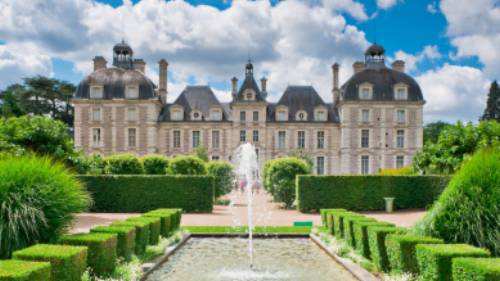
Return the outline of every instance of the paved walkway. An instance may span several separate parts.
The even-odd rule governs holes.
[[[248,212],[246,195],[238,192],[234,192],[225,197],[231,200],[232,204],[228,206],[215,206],[212,213],[192,214],[183,214],[181,225],[204,226],[220,226],[235,225],[233,226],[247,225],[247,216]],[[253,195],[253,219],[254,225],[261,226],[292,226],[294,221],[312,221],[314,225],[321,225],[321,220],[319,214],[305,214],[295,210],[285,210],[278,204],[271,202],[270,195],[263,193]],[[125,219],[132,216],[137,216],[137,214],[82,213],[77,215],[77,219],[74,225],[70,231],[71,233],[86,232],[91,228],[98,225],[106,225],[115,220]],[[399,226],[410,226],[423,217],[426,212],[421,210],[406,210],[393,213],[377,212],[362,212],[366,215],[384,221],[391,222]]]

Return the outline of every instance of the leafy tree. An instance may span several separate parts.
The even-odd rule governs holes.
[[[2,93],[3,95],[2,103],[0,107],[0,114],[5,117],[20,116],[26,114],[26,113],[21,107],[17,98],[24,89],[22,85],[18,84],[14,84],[10,86]]]
[[[228,193],[232,191],[232,185],[234,177],[233,168],[229,162],[225,161],[210,161],[207,165],[207,174],[214,177],[215,181],[215,198],[217,198]]]
[[[314,160],[312,156],[307,153],[302,149],[296,149],[290,153],[289,156],[293,158],[297,158],[302,160],[307,164],[309,173],[312,173],[314,165]]]
[[[310,168],[304,160],[298,158],[289,157],[285,158],[282,158],[271,160],[271,164],[267,167],[266,176],[266,180],[269,185],[267,188],[273,196],[274,201],[284,203],[286,208],[290,208],[293,204],[295,200],[296,184],[296,176],[310,174]]]
[[[171,161],[169,166],[167,170],[168,174],[173,175],[207,175],[207,170],[205,164],[200,158],[193,156],[178,156]]]
[[[450,124],[442,121],[439,121],[435,122],[429,123],[424,126],[424,143],[430,142],[434,143],[437,142],[439,136],[442,130],[450,126]]]
[[[481,120],[495,120],[500,122],[500,90],[497,82],[496,80],[491,83],[490,89],[488,94],[487,103],[484,113],[481,118]]]
[[[193,153],[193,157],[194,156],[204,161],[204,162],[208,162],[209,161],[208,152],[206,148],[207,147],[201,146],[197,146],[199,147],[196,147]]]
[[[147,174],[157,174],[161,175],[166,174],[168,165],[170,160],[166,157],[162,155],[157,155],[153,154],[151,155],[147,155],[142,158],[142,162],[144,167],[144,172]]]

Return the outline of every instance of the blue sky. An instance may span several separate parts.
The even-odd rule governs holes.
[[[249,53],[254,61],[257,75],[269,77],[270,99],[277,99],[288,84],[312,84],[323,98],[329,102],[331,85],[330,65],[335,62],[341,63],[341,82],[347,80],[352,73],[352,62],[363,59],[363,50],[373,41],[385,46],[388,64],[395,59],[406,60],[406,69],[420,84],[427,102],[425,109],[425,121],[446,120],[476,121],[483,109],[489,83],[500,76],[500,57],[493,51],[500,43],[500,16],[499,0],[476,0],[473,5],[468,0],[332,0],[247,1],[188,0],[184,1],[144,0],[70,0],[62,2],[55,0],[36,0],[30,1],[0,0],[0,89],[33,75],[48,75],[77,84],[92,68],[92,57],[103,54],[110,62],[112,45],[123,38],[134,48],[136,58],[144,58],[147,64],[147,75],[157,82],[157,62],[161,57],[169,60],[169,100],[173,100],[187,84],[209,84],[223,101],[228,98],[229,79],[233,76],[242,77],[244,65]]]

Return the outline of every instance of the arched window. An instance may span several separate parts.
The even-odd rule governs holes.
[[[306,121],[307,119],[307,112],[306,112],[303,110],[299,110],[296,115],[296,121]]]

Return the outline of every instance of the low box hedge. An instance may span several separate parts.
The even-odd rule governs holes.
[[[175,230],[179,228],[181,218],[182,210],[178,209],[158,209],[144,214],[143,216],[149,217],[150,216],[155,217],[159,217],[161,220],[161,232],[162,236],[167,237],[171,235]]]
[[[384,226],[389,227],[394,225],[386,222],[372,221],[355,220],[352,225],[354,237],[356,251],[366,258],[371,260],[371,255],[370,250],[367,229],[370,226]]]
[[[117,235],[110,233],[87,233],[83,234],[65,235],[60,238],[60,242],[64,244],[73,245],[87,246],[88,248],[87,264],[91,268],[93,273],[97,276],[107,276],[112,273],[115,269],[117,256],[116,252],[117,246]]]
[[[214,178],[209,176],[180,176],[158,175],[100,175],[96,176],[88,175],[82,175],[77,178],[83,182],[92,196],[94,203],[91,210],[97,212],[143,213],[160,208],[180,208],[187,212],[211,212],[213,207],[214,189]]]
[[[333,212],[344,212],[348,210],[342,209],[320,209],[321,221],[323,226],[327,226],[327,214]]]
[[[87,267],[87,247],[70,246],[62,245],[56,245],[39,244],[14,252],[13,257],[14,259],[31,261],[39,261],[50,262],[51,266],[51,279],[46,279],[53,281],[81,281],[81,277]]]
[[[446,186],[449,180],[448,176],[323,176],[299,175],[296,182],[297,207],[301,212],[318,211],[319,209],[336,208],[342,208],[350,210],[385,210],[385,204],[384,197],[395,197],[395,209],[424,208],[432,204]]]
[[[373,263],[377,269],[386,272],[390,272],[390,265],[387,252],[386,243],[386,239],[387,235],[392,234],[403,233],[407,230],[401,228],[397,228],[392,226],[371,225],[367,227],[368,242],[370,250],[370,257]]]
[[[362,215],[356,213],[350,212],[340,212],[336,213],[336,216],[332,216],[333,222],[333,231],[335,232],[335,236],[338,238],[345,238],[345,234],[346,230],[344,227],[344,222],[345,218],[353,216],[360,216]]]
[[[135,235],[135,249],[134,251],[136,255],[142,255],[146,250],[147,245],[149,245],[150,233],[150,224],[146,222],[142,221],[116,221],[111,224],[111,226],[130,226],[135,227],[136,232]]]
[[[386,243],[388,257],[392,271],[399,273],[411,273],[415,275],[419,273],[419,269],[417,261],[415,249],[417,244],[438,244],[443,243],[442,239],[435,238],[431,237],[407,234],[391,234],[387,236]]]
[[[158,244],[161,230],[161,218],[157,217],[148,217],[142,216],[140,217],[133,217],[126,220],[129,221],[140,221],[145,222],[148,224],[149,228],[149,245],[154,245]]]
[[[452,259],[458,257],[488,257],[490,254],[488,250],[474,247],[466,244],[442,244],[426,245],[420,244],[416,246],[416,255],[420,272],[419,280],[424,281],[452,281]]]
[[[134,226],[99,226],[92,229],[91,228],[91,232],[106,233],[112,233],[117,235],[117,256],[122,258],[127,261],[130,261],[134,253],[135,247],[135,241],[136,231]]]
[[[0,281],[44,281],[51,280],[51,266],[49,262],[37,262],[17,260],[4,260],[0,262]]]
[[[454,258],[452,261],[452,265],[453,281],[464,281],[468,280],[481,281],[496,281],[500,280],[500,258]]]
[[[354,225],[355,223],[364,222],[377,222],[375,219],[367,217],[359,215],[361,216],[350,216],[344,217],[344,222],[343,220],[344,228],[344,238],[347,242],[350,245],[355,249],[356,249],[358,240],[357,242],[354,231]]]

